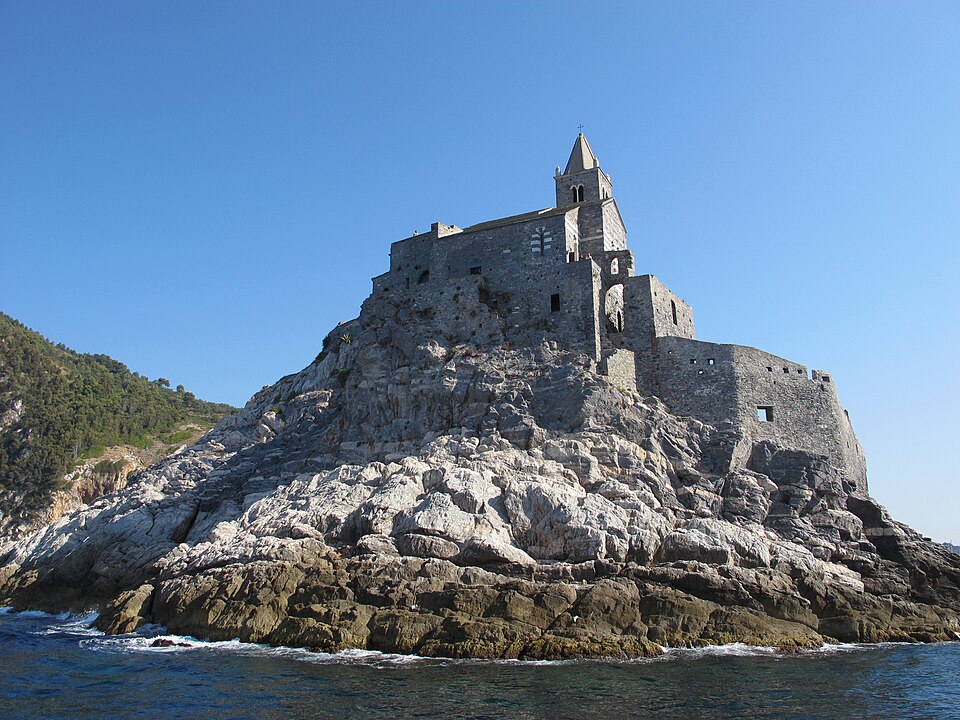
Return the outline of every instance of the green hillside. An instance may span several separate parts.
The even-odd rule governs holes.
[[[7,315],[0,313],[0,516],[27,519],[45,507],[64,475],[81,460],[99,456],[106,448],[122,444],[146,448],[158,442],[177,442],[181,433],[173,433],[187,422],[207,428],[235,409],[227,405],[204,402],[180,386],[174,390],[164,378],[151,381],[108,356],[76,353],[61,344],[55,345]]]

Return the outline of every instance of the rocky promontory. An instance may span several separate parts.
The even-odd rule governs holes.
[[[609,383],[588,356],[572,353],[530,327],[528,343],[507,345],[501,315],[475,290],[461,297],[468,326],[439,326],[425,308],[381,295],[369,298],[358,319],[337,327],[312,365],[264,389],[195,444],[130,477],[125,489],[87,504],[37,533],[0,547],[0,602],[17,608],[100,609],[99,628],[121,634],[149,622],[192,636],[336,650],[360,648],[433,656],[501,658],[548,658],[650,655],[664,646],[740,642],[795,648],[828,641],[947,640],[960,630],[960,558],[896,521],[821,455],[764,441],[756,444],[746,463],[733,461],[739,430],[675,415],[658,399]]]

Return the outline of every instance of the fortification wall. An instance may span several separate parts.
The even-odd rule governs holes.
[[[434,242],[437,237],[433,234],[415,235],[391,245],[390,258],[390,269],[387,276],[381,283],[382,288],[402,287],[407,288],[416,283],[424,271],[428,271]]]
[[[783,446],[823,455],[840,468],[851,487],[866,490],[865,459],[848,417],[841,405],[831,375],[818,371],[809,376],[806,367],[754,348],[710,343],[678,337],[663,337],[658,340],[655,393],[675,412],[696,417],[712,424],[730,421],[744,433],[744,441],[735,456],[737,465],[745,465],[754,445],[765,439]]]

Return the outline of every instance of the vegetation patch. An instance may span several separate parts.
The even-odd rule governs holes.
[[[78,353],[61,344],[55,345],[7,315],[0,313],[0,415],[18,401],[23,402],[19,420],[0,430],[0,516],[30,518],[46,506],[60,479],[81,461],[101,457],[109,446],[130,445],[147,450],[160,441],[167,444],[185,423],[208,427],[236,409],[228,405],[204,402],[180,386],[173,391],[164,377],[152,381],[106,355]]]
[[[190,439],[197,431],[195,428],[186,428],[181,430],[161,436],[160,439],[163,443],[170,445],[178,445]]]

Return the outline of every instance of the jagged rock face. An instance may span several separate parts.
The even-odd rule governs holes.
[[[15,605],[54,608],[102,605],[101,627],[121,633],[148,621],[200,636],[336,649],[358,647],[436,655],[496,657],[559,657],[654,653],[659,645],[740,641],[786,645],[817,643],[825,637],[853,640],[946,638],[959,629],[960,559],[893,521],[872,499],[846,491],[842,470],[801,449],[760,444],[744,468],[731,463],[736,433],[672,415],[660,401],[609,385],[585,359],[546,342],[515,350],[503,348],[499,316],[478,302],[470,325],[452,329],[433,327],[428,316],[381,299],[367,302],[359,320],[338,327],[313,365],[261,392],[197,444],[135,476],[125,490],[79,510],[29,538],[0,550],[0,596]]]

